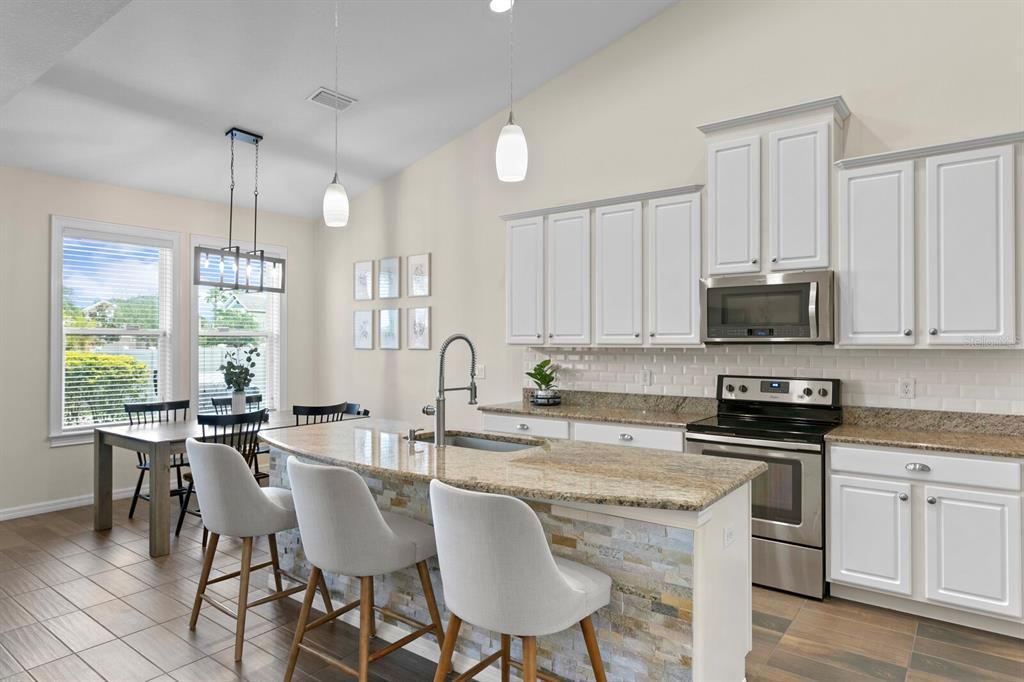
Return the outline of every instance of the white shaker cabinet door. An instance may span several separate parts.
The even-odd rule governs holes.
[[[558,345],[580,345],[589,344],[591,339],[590,318],[591,264],[590,241],[590,210],[581,210],[548,215],[547,220],[547,317],[548,343]]]
[[[700,306],[699,301],[701,216],[700,193],[652,199],[648,203],[646,212],[647,234],[648,326],[649,343],[653,345],[700,345]]]
[[[839,343],[853,345],[911,345],[915,344],[914,195],[914,161],[896,163],[841,171],[839,175]]]
[[[927,344],[991,345],[1015,343],[1014,275],[1015,249],[1014,182],[1013,146],[1006,146],[929,157],[926,161],[926,208]]]
[[[522,344],[539,345],[544,343],[544,230],[543,217],[539,216],[507,223],[506,266],[506,318],[507,342],[511,344]]]
[[[752,136],[733,140],[709,142],[707,150],[708,160],[708,271],[709,275],[760,272],[760,136]]]
[[[642,345],[642,305],[643,301],[642,280],[643,257],[642,250],[642,211],[640,201],[623,204],[598,207],[595,211],[595,310],[596,344]]]
[[[770,132],[768,136],[769,216],[769,268],[774,271],[800,269],[824,268],[829,266],[829,179],[830,173],[829,126],[826,122],[784,130]]]
[[[926,540],[926,599],[1005,616],[1020,618],[1022,614],[1021,589],[1021,549],[1022,537],[1020,496],[925,485]]]
[[[911,594],[911,486],[907,483],[851,477],[842,475],[830,475],[830,559],[829,580],[862,586],[893,593],[907,595]]]

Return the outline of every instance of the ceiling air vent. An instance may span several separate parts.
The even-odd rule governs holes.
[[[323,87],[320,87],[311,95],[306,99],[313,102],[329,108],[336,109],[340,112],[345,110],[350,106],[357,101],[355,98]]]

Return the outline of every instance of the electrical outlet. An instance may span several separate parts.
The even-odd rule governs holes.
[[[735,539],[735,529],[731,526],[726,526],[723,530],[723,547],[728,547],[734,543]]]
[[[476,372],[475,379],[487,379],[486,365],[478,364],[476,368]]]
[[[898,378],[898,397],[905,399],[914,399],[916,396],[916,380],[913,378]]]
[[[649,368],[645,368],[641,370],[640,376],[641,384],[647,386],[651,386],[653,382],[652,372]]]

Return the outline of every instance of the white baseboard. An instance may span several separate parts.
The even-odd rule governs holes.
[[[71,508],[89,505],[93,504],[93,494],[87,494],[78,496],[29,504],[15,507],[0,509],[0,521],[9,520],[24,517],[38,515]],[[134,491],[134,486],[126,488],[118,489],[113,491],[113,499],[122,499],[131,497]]]

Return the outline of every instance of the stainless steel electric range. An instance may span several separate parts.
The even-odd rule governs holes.
[[[720,375],[717,384],[717,416],[687,424],[686,453],[764,461],[769,469],[752,482],[753,583],[821,599],[826,595],[825,566],[824,472],[825,434],[842,422],[839,380]]]

